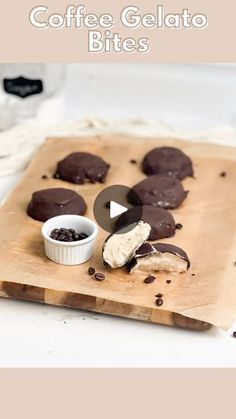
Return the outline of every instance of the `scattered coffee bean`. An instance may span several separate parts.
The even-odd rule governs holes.
[[[69,229],[63,228],[57,229],[52,230],[50,236],[53,239],[59,241],[70,242],[83,240],[89,236],[85,233],[76,233],[74,229]]]
[[[155,295],[155,297],[160,298],[164,297],[163,296],[163,294],[161,293],[157,293],[159,294]]]
[[[161,306],[163,304],[163,300],[160,298],[159,297],[156,301],[156,305],[159,306]]]
[[[89,267],[88,270],[88,274],[90,275],[94,275],[95,273],[95,269],[93,267]]]
[[[228,174],[224,171],[223,170],[220,174],[220,177],[226,177],[227,175]]]
[[[47,180],[48,178],[48,176],[47,175],[43,175],[42,178],[42,179]]]
[[[105,279],[105,275],[102,273],[95,273],[94,277],[95,279],[95,280],[99,281],[103,281]]]
[[[165,283],[170,284],[171,282],[171,280],[169,279],[165,281],[167,282]]]
[[[232,336],[235,338],[236,338],[236,331],[234,331]]]
[[[179,223],[177,223],[175,227],[177,228],[175,229],[182,229],[183,227],[183,225]]]
[[[146,284],[149,284],[155,281],[156,277],[155,276],[151,276],[151,275],[147,277],[146,277],[143,282]]]
[[[137,164],[137,161],[135,159],[131,159],[130,162],[132,164]]]

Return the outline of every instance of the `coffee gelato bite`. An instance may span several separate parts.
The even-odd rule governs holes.
[[[154,175],[148,177],[139,183],[134,186],[130,191],[128,195],[128,199],[131,204],[136,205],[150,205],[156,207],[167,209],[173,209],[179,207],[187,196],[187,192],[185,192],[181,183],[178,179],[160,175]]]
[[[161,148],[156,148],[147,153],[144,158],[142,164],[143,171],[146,175],[151,176],[149,175],[159,174],[176,178],[181,180],[188,176],[193,176],[193,169],[191,159],[179,149],[172,147],[159,147]]]
[[[130,261],[127,266],[130,273],[137,271],[152,273],[163,271],[177,274],[180,273],[185,272],[189,269],[190,265],[190,261],[185,251],[178,247],[171,244],[161,243],[157,243],[151,244],[146,242],[141,245],[139,249],[135,252],[134,256]]]
[[[76,184],[93,183],[99,182],[104,184],[110,165],[101,158],[95,155],[89,153],[83,152],[76,152],[67,156],[63,160],[58,162],[56,171],[54,175],[55,178],[62,179]]]
[[[27,208],[27,214],[32,218],[36,220],[44,222],[53,217],[66,214],[83,215],[86,213],[87,206],[84,200],[80,195],[73,191],[69,189],[61,188],[52,188],[33,192],[31,200]]]
[[[140,210],[141,217],[139,214],[140,219],[144,222],[147,223],[151,226],[151,230],[149,235],[148,240],[156,240],[164,238],[172,237],[175,233],[176,229],[175,221],[171,213],[164,209],[147,205],[141,206],[142,214]],[[122,214],[118,219],[116,223],[116,227],[119,228],[130,224],[139,220],[135,219],[136,215],[136,211],[135,211],[137,207],[132,207]]]

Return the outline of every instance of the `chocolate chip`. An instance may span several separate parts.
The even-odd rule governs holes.
[[[146,284],[149,284],[155,281],[156,277],[155,279],[155,276],[151,276],[151,275],[147,277],[146,277],[143,282]]]
[[[47,175],[43,175],[42,178],[43,179],[45,180],[49,178],[48,177]]]
[[[95,269],[93,267],[89,267],[88,270],[88,274],[90,275],[94,275],[95,273]]]
[[[155,297],[159,298],[159,299],[163,297],[163,294],[161,293],[157,293],[159,294],[155,295]]]
[[[233,337],[236,338],[236,331],[233,332]]]
[[[95,273],[94,277],[95,279],[95,280],[99,281],[103,281],[105,279],[105,275],[102,273]]]
[[[175,227],[177,228],[175,229],[182,229],[183,227],[183,225],[179,223],[177,223]]]
[[[130,162],[132,164],[137,164],[137,161],[135,159],[131,159]]]
[[[220,177],[226,177],[227,175],[228,174],[224,171],[223,170],[220,174]]]
[[[82,232],[80,233],[76,233],[74,229],[61,228],[59,229],[56,228],[51,231],[50,237],[55,240],[59,241],[70,242],[82,240],[88,237],[88,235],[87,234]]]
[[[171,282],[171,280],[169,279],[165,281],[167,282],[165,283],[170,284]]]
[[[156,301],[156,305],[159,306],[161,306],[163,304],[163,300],[160,298],[159,297]]]

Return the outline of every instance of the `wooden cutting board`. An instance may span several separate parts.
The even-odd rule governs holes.
[[[235,203],[232,196],[232,187],[236,174],[236,150],[225,147],[181,142],[173,139],[126,138],[117,136],[99,137],[91,138],[51,138],[46,141],[33,158],[23,178],[0,209],[0,229],[1,233],[0,252],[1,257],[0,282],[0,296],[7,297],[75,308],[143,320],[150,322],[202,330],[207,329],[212,321],[211,312],[205,316],[197,307],[204,306],[207,298],[208,309],[218,293],[214,281],[219,282],[223,275],[230,276],[230,269],[235,270],[233,263],[225,270],[221,260],[221,256],[236,258],[236,254],[230,253],[230,237],[222,229],[218,216],[223,212],[225,217],[229,218],[228,208],[232,210]],[[185,151],[193,160],[196,178],[189,178],[183,181],[185,189],[190,191],[188,198],[179,209],[172,211],[176,221],[183,224],[183,229],[177,231],[175,237],[164,240],[182,247],[188,254],[192,263],[191,268],[187,273],[177,275],[159,274],[155,282],[147,285],[143,283],[144,275],[135,273],[130,275],[123,269],[108,271],[102,266],[101,247],[107,233],[100,230],[94,257],[88,263],[78,266],[64,266],[53,263],[45,257],[42,237],[40,231],[42,223],[33,220],[26,215],[26,207],[34,191],[52,187],[67,187],[79,192],[84,198],[88,206],[87,216],[93,218],[93,202],[98,193],[107,186],[115,184],[133,185],[145,177],[140,169],[140,163],[145,153],[152,148],[163,144],[173,145]],[[112,165],[105,185],[97,184],[76,185],[52,178],[57,161],[74,151],[86,151],[99,155]],[[86,273],[89,266],[95,267],[97,271],[106,273],[106,280],[98,283]],[[223,254],[211,253],[217,240],[223,241]],[[163,294],[164,304],[160,308],[155,305],[155,296],[159,291]],[[219,175],[224,170],[230,174],[224,178]],[[138,165],[131,164],[130,159],[137,159]],[[48,180],[41,179],[46,173]],[[167,284],[166,279],[171,279],[171,283]]]

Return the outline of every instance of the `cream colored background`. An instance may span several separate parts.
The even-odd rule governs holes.
[[[125,0],[116,1],[102,0],[97,1],[87,0],[83,2],[74,2],[70,0],[44,0],[40,1],[34,0],[26,0],[18,2],[5,2],[1,4],[0,47],[0,62],[7,62],[134,62],[235,62],[235,50],[233,46],[233,41],[235,33],[235,24],[236,4],[235,0],[228,0],[224,2],[212,0],[170,0],[161,1],[153,0],[135,0],[131,1]],[[85,4],[90,12],[102,13],[107,12],[112,13],[116,23],[113,30],[120,32],[122,37],[134,36],[137,38],[149,35],[151,48],[150,53],[144,54],[137,53],[127,54],[123,53],[93,54],[87,52],[87,30],[65,29],[55,30],[51,28],[42,30],[34,28],[29,21],[29,11],[34,7],[40,4],[48,6],[51,13],[64,13],[67,4]],[[143,13],[155,13],[157,4],[164,4],[168,13],[179,13],[183,8],[187,8],[194,13],[202,12],[208,15],[209,23],[208,27],[204,29],[177,29],[149,30],[141,29],[129,30],[119,23],[119,15],[122,8],[131,4],[139,6]]]

